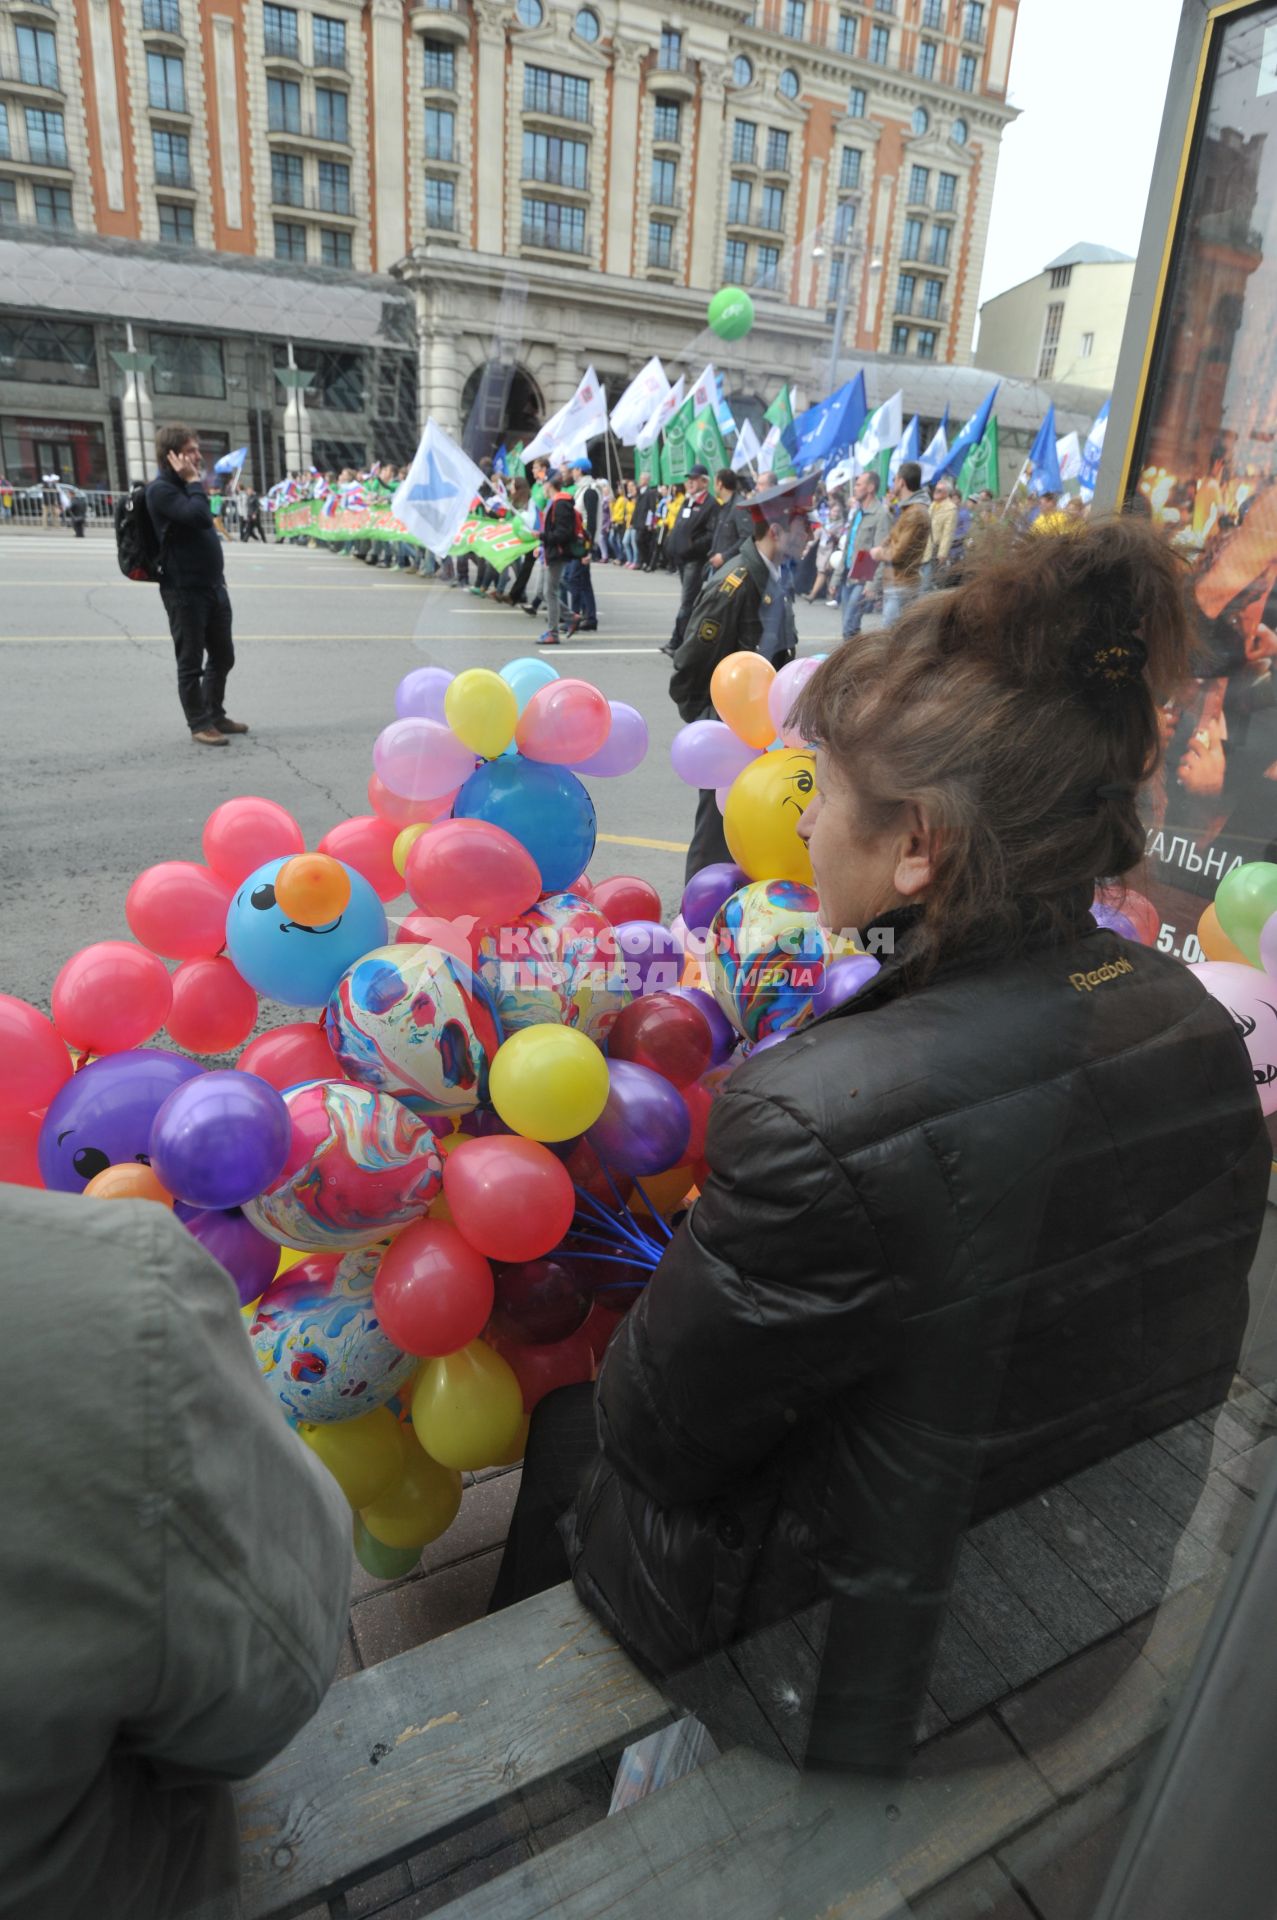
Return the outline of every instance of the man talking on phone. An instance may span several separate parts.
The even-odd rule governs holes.
[[[160,589],[175,648],[179,697],[193,742],[202,746],[226,747],[228,735],[248,733],[246,724],[227,718],[224,703],[227,678],[234,664],[231,606],[224,579],[223,547],[202,482],[203,464],[197,435],[182,424],[169,424],[155,433],[159,472],[146,488],[146,503],[159,546]]]

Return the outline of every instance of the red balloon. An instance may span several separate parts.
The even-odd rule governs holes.
[[[347,1078],[331,1050],[321,1023],[297,1022],[272,1029],[249,1042],[235,1063],[237,1070],[251,1072],[282,1092],[291,1087],[315,1080],[343,1080]]]
[[[608,1056],[650,1068],[679,1089],[690,1087],[711,1064],[713,1038],[708,1021],[696,1005],[671,993],[658,991],[633,1002],[618,1014],[608,1036]]]
[[[594,900],[594,888],[587,873],[583,873],[577,879],[566,891],[570,893],[575,897],[589,901]]]
[[[188,861],[167,861],[148,868],[136,877],[126,897],[125,912],[129,927],[139,942],[156,954],[180,960],[216,955],[225,947],[227,914],[232,894],[230,885],[207,867]]]
[[[41,1188],[44,1184],[39,1170],[37,1146],[42,1120],[34,1113],[0,1113],[0,1184],[12,1184]]]
[[[362,875],[385,902],[397,898],[404,890],[403,878],[394,865],[392,851],[400,828],[374,815],[363,815],[338,823],[320,839],[318,850],[337,859]]]
[[[242,796],[223,802],[210,815],[203,828],[202,847],[207,864],[232,890],[266,862],[305,851],[304,833],[294,816],[276,802],[256,796]]]
[[[382,820],[395,826],[397,831],[408,825],[431,822],[450,813],[455,793],[431,800],[409,800],[393,793],[386,787],[377,774],[373,773],[369,778],[367,791],[370,808]]]
[[[570,1226],[577,1206],[569,1171],[549,1148],[533,1140],[511,1135],[466,1139],[447,1155],[444,1166],[444,1194],[456,1225],[472,1245],[491,1258],[511,1262],[535,1260],[557,1245]]]
[[[406,1227],[391,1244],[379,1265],[373,1288],[374,1307],[389,1338],[406,1352],[437,1358],[454,1352],[478,1337],[491,1317],[494,1295],[493,1274],[487,1261],[451,1224],[425,1218]]]
[[[103,941],[80,950],[64,964],[55,981],[51,994],[54,1023],[64,1040],[79,1051],[96,1055],[108,1054],[140,1046],[165,1023],[172,1001],[171,979],[161,960],[146,948],[119,941]]]
[[[691,1119],[691,1132],[684,1160],[698,1163],[702,1161],[708,1124],[713,1105],[713,1096],[703,1084],[698,1084],[682,1087],[683,1098]],[[697,1184],[701,1183],[698,1175]]]
[[[409,851],[404,875],[410,895],[421,911],[447,919],[471,913],[488,924],[501,924],[515,919],[536,902],[541,892],[541,875],[535,862],[520,842],[500,827],[480,819],[446,820],[418,838]]]
[[[614,876],[594,882],[593,903],[613,926],[635,919],[656,922],[661,921],[661,904],[659,892],[647,882],[635,876]]]
[[[611,1210],[617,1210],[633,1191],[633,1180],[619,1169],[611,1169],[611,1177],[620,1196],[619,1202],[595,1149],[583,1136],[575,1144],[564,1160],[565,1167],[573,1184]]]
[[[537,689],[518,718],[515,739],[519,750],[527,759],[566,766],[592,757],[606,742],[612,723],[611,706],[600,690],[584,680],[561,677]]]
[[[590,1292],[575,1272],[576,1261],[562,1263],[551,1258],[497,1266],[494,1271],[495,1301],[493,1325],[502,1337],[520,1344],[542,1344],[557,1342],[573,1334],[586,1320],[592,1304]]]
[[[221,1054],[241,1045],[254,1026],[258,1016],[258,996],[225,955],[183,961],[172,977],[172,1004],[165,1024],[171,1037],[179,1047],[196,1054]]]
[[[477,945],[482,929],[472,914],[448,919],[414,910],[398,923],[397,939],[406,942],[416,942],[436,946],[464,961],[473,969],[477,963]]]
[[[583,1334],[589,1343],[594,1357],[596,1368],[600,1365],[607,1347],[625,1316],[625,1308],[608,1306],[597,1298],[582,1329]]]
[[[59,1089],[71,1075],[72,1063],[67,1048],[50,1020],[26,1001],[0,992],[0,1115],[11,1113],[25,1115],[47,1107]]]
[[[530,1414],[542,1398],[559,1387],[592,1380],[597,1372],[595,1348],[599,1343],[599,1328],[591,1332],[589,1320],[568,1338],[553,1343],[525,1344],[504,1337],[497,1328],[489,1328],[484,1338],[508,1363],[518,1379],[523,1395],[525,1413]]]

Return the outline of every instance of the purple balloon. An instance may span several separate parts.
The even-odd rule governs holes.
[[[648,746],[648,728],[645,719],[632,705],[610,700],[612,723],[608,737],[601,747],[587,759],[573,764],[573,771],[579,774],[608,777],[618,777],[634,771],[645,758]]]
[[[237,1207],[260,1194],[282,1172],[291,1148],[292,1128],[288,1108],[276,1089],[254,1074],[231,1070],[206,1073],[172,1093],[155,1116],[150,1141],[151,1162],[161,1183],[175,1197],[202,1208],[220,1210]]]
[[[739,1036],[713,995],[700,988],[680,986],[669,990],[693,1004],[702,1013],[710,1028],[712,1043],[710,1068],[724,1065],[736,1048]]]
[[[749,884],[749,875],[734,863],[715,863],[699,869],[687,883],[682,897],[681,914],[687,928],[699,933],[708,931],[715,915],[726,899],[743,886]]]
[[[671,760],[676,774],[688,784],[703,789],[730,785],[743,768],[759,756],[759,750],[746,744],[728,727],[717,720],[700,720],[684,726],[671,745]]]
[[[413,670],[400,681],[395,694],[396,717],[428,719],[446,725],[444,702],[448,686],[455,676],[452,672],[437,666],[428,666]]]
[[[752,1044],[748,1049],[747,1058],[751,1059],[758,1053],[781,1044],[791,1037],[791,1031],[785,1031],[768,1034]]]
[[[199,1210],[179,1201],[174,1208],[191,1234],[228,1273],[235,1283],[241,1307],[257,1300],[274,1279],[280,1256],[280,1247],[257,1231],[238,1208],[226,1210]]]
[[[199,1063],[167,1050],[142,1048],[122,1051],[98,1060],[78,1071],[61,1087],[48,1110],[39,1135],[38,1152],[41,1177],[49,1190],[78,1192],[106,1166],[148,1159],[151,1130],[156,1115],[173,1091],[206,1071]]]
[[[619,960],[625,965],[627,985],[635,997],[650,992],[669,990],[677,985],[682,963],[682,950],[675,935],[657,921],[630,920],[619,923],[614,929]]]
[[[856,955],[836,959],[826,965],[820,987],[812,996],[810,1017],[814,1018],[830,1011],[856,996],[880,970],[880,962],[871,955]]]
[[[602,1114],[585,1136],[606,1165],[640,1177],[678,1166],[687,1151],[691,1129],[690,1113],[679,1091],[655,1071],[632,1062],[608,1059],[610,1092]]]
[[[1091,916],[1098,928],[1110,930],[1134,942],[1139,943],[1139,935],[1133,922],[1123,913],[1104,904],[1097,898],[1093,903],[1091,910]]]

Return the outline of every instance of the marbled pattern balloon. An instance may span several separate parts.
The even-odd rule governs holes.
[[[569,892],[548,895],[509,925],[482,936],[479,948],[479,971],[491,992],[506,1034],[537,1024],[559,1024],[577,1028],[600,1045],[631,996],[625,985],[625,960],[614,952],[610,924],[598,908]]]
[[[327,1007],[326,1030],[329,1042],[344,1071],[361,1084],[392,1094],[421,1096],[432,1111],[458,1113],[471,1110],[487,1098],[488,1065],[505,1035],[488,987],[463,960],[431,944],[410,942],[376,948],[350,967],[337,984]]]
[[[250,1338],[259,1368],[287,1414],[298,1420],[327,1423],[349,1419],[384,1405],[409,1381],[420,1362],[390,1342],[375,1312],[372,1286],[384,1247],[368,1246],[344,1255],[313,1256],[281,1277],[261,1298],[250,1322]]]
[[[284,1094],[292,1125],[292,1146],[282,1174],[265,1192],[245,1205],[244,1214],[259,1231],[283,1246],[320,1251],[363,1246],[423,1213],[441,1188],[442,1164],[435,1134],[395,1098],[344,1082],[309,1082]]]
[[[705,963],[710,985],[717,1002],[739,1032],[750,1042],[792,1031],[810,1016],[812,995],[821,986],[828,942],[818,922],[818,897],[813,889],[792,880],[765,880],[752,883],[731,895],[714,917]]]

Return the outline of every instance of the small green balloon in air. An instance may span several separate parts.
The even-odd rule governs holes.
[[[743,338],[753,326],[755,315],[752,297],[740,287],[729,286],[721,289],[710,300],[707,311],[707,321],[710,328],[724,340],[733,341]]]

